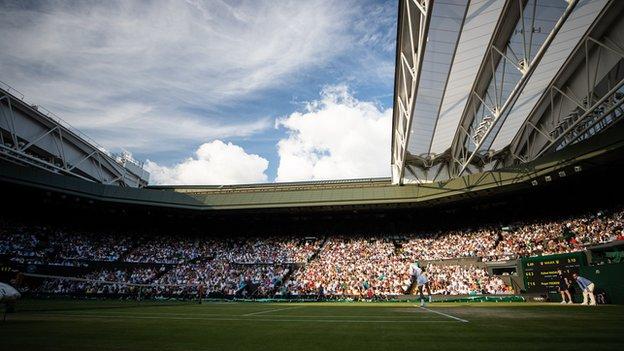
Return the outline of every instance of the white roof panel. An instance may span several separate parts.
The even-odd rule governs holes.
[[[500,15],[504,5],[504,1],[487,1],[472,1],[467,11],[466,17],[451,70],[449,76],[447,89],[444,95],[431,145],[430,152],[438,154],[443,152],[450,147],[475,79]]]
[[[422,69],[420,73],[418,90],[416,96],[409,140],[408,151],[413,154],[420,154],[428,152],[429,147],[438,115],[439,108],[441,103],[459,35],[466,10],[467,0],[447,1],[434,1],[428,33],[428,37],[422,64]]]

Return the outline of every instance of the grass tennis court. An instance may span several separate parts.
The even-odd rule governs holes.
[[[107,301],[27,300],[21,302],[16,313],[9,315],[7,320],[0,328],[0,338],[4,350],[403,350],[423,349],[432,350],[480,349],[513,350],[558,349],[574,350],[619,349],[624,345],[624,306],[600,306],[596,307],[527,303],[432,303],[424,309],[410,303],[282,303],[210,302],[201,304]]]

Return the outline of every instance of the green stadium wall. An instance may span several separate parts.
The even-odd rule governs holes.
[[[610,303],[617,304],[624,304],[624,263],[618,263],[614,264],[608,264],[596,266],[588,266],[580,268],[580,275],[595,283],[596,292],[602,291],[606,292],[607,298]]]

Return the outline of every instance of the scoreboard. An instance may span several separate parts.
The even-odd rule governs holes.
[[[578,272],[580,267],[586,265],[586,255],[582,252],[573,253],[522,258],[522,263],[524,274],[525,285],[527,293],[556,293],[562,277],[558,273],[558,269],[571,278],[572,272]]]

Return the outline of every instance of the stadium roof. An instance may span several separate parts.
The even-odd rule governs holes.
[[[624,5],[622,1],[592,0],[545,1],[541,0],[399,0],[392,141],[392,182],[396,184],[432,182],[533,161],[544,155],[598,134],[621,117],[624,40],[624,23],[621,15]]]

